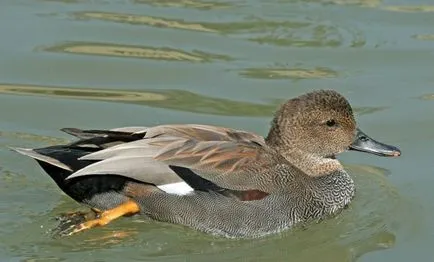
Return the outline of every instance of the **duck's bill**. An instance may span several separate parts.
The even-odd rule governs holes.
[[[359,129],[357,129],[357,132],[356,137],[349,149],[352,150],[369,153],[377,155],[382,156],[396,157],[401,155],[401,152],[397,147],[379,142],[371,138]]]

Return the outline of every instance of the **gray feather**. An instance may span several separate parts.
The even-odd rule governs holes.
[[[48,156],[43,155],[36,152],[32,149],[20,148],[15,148],[11,147],[9,148],[23,155],[25,155],[37,160],[39,160],[48,163],[52,165],[69,171],[73,171],[70,167],[66,165],[55,159]]]
[[[179,138],[173,137],[158,137],[160,138],[144,139],[131,142],[110,147],[84,156],[79,159],[82,160],[102,160],[114,157],[152,157],[158,154],[158,153],[162,147],[173,142],[181,140]]]
[[[70,175],[67,179],[90,175],[102,175],[111,174],[118,175],[134,179],[139,181],[156,185],[160,185],[172,183],[182,182],[184,181],[175,174],[169,167],[170,166],[154,160],[152,158],[140,156],[136,156],[134,157],[115,157],[100,161],[85,167]]]
[[[131,133],[142,133],[147,131],[148,129],[148,127],[138,126],[133,126],[129,127],[122,127],[118,128],[110,129],[110,131],[124,132]]]
[[[103,150],[92,153],[79,158],[79,160],[103,160],[111,158],[120,157],[151,157],[155,155],[155,149],[149,147],[125,145],[122,145],[122,147],[113,147]]]

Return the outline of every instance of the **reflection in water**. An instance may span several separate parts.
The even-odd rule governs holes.
[[[434,12],[434,5],[416,5],[412,6],[410,5],[406,6],[402,5],[403,6],[384,6],[382,9],[389,11],[400,12]]]
[[[191,0],[132,0],[136,3],[147,4],[155,6],[170,7],[176,7],[191,8],[203,10],[212,10],[217,9],[228,8],[230,7],[234,4],[229,2],[231,1],[211,1]]]
[[[201,95],[189,91],[179,90],[163,90],[133,91],[121,90],[123,91],[96,89],[73,88],[59,87],[35,86],[20,85],[0,84],[0,93],[6,94],[25,95],[30,95],[88,100],[101,101],[116,102],[141,105],[197,113],[215,115],[256,117],[269,117],[284,100],[278,99],[265,104],[258,103],[238,101]],[[386,109],[384,107],[360,107],[353,110],[359,114],[367,114]]]
[[[297,68],[281,68],[275,67],[277,68],[248,68],[240,72],[239,74],[245,77],[263,79],[291,79],[295,80],[300,79],[312,79],[333,78],[338,76],[337,72],[331,69],[322,67],[318,67],[313,69]]]
[[[254,17],[250,17],[244,21],[224,22],[219,23],[178,20],[160,17],[143,16],[134,14],[110,13],[106,12],[77,12],[72,16],[78,19],[95,19],[123,23],[187,30],[191,30],[210,33],[233,34],[239,36],[244,36],[251,41],[263,44],[270,44],[280,46],[309,47],[338,47],[343,45],[347,45],[351,47],[361,47],[365,45],[366,41],[362,32],[352,29],[348,29],[328,23],[302,20],[300,21],[277,21]]]
[[[137,231],[130,231],[132,232],[124,231],[113,231],[115,232],[110,232],[101,236],[85,240],[86,243],[95,243],[99,246],[102,242],[108,244],[113,244],[120,243],[122,240],[135,234],[137,234]]]
[[[223,60],[228,61],[233,60],[229,57],[224,55],[213,54],[195,50],[191,52],[187,52],[170,48],[160,48],[141,46],[119,45],[114,44],[98,43],[73,42],[71,43],[61,44],[49,47],[42,48],[43,50],[51,52],[57,52],[79,54],[109,56],[119,57],[136,58],[157,60],[172,61],[197,62],[210,62],[214,60]]]

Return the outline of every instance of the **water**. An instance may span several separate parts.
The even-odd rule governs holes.
[[[431,244],[434,240],[433,170],[434,126],[434,76],[432,71],[434,54],[434,1],[424,0],[269,0],[265,1],[137,0],[6,0],[0,2],[0,239],[0,261],[13,261],[212,261],[408,261],[416,257],[421,261],[431,261],[433,254]],[[258,240],[228,240],[211,237],[179,226],[145,222],[137,218],[122,219],[107,226],[68,238],[54,240],[47,232],[56,225],[56,214],[82,208],[61,192],[33,161],[9,151],[8,146],[36,147],[63,142],[70,138],[57,130],[62,127],[105,128],[132,125],[154,125],[162,123],[200,123],[229,126],[265,134],[274,108],[284,99],[318,88],[332,88],[344,94],[356,108],[358,122],[365,132],[378,140],[399,146],[403,153],[402,158],[390,159],[350,152],[340,157],[357,182],[357,197],[350,208],[335,218],[309,227]]]

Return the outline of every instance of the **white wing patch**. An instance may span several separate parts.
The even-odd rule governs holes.
[[[187,183],[183,182],[176,182],[178,183],[173,183],[161,185],[156,186],[163,191],[170,194],[183,195],[187,195],[193,192],[194,190],[194,189],[190,187]]]

